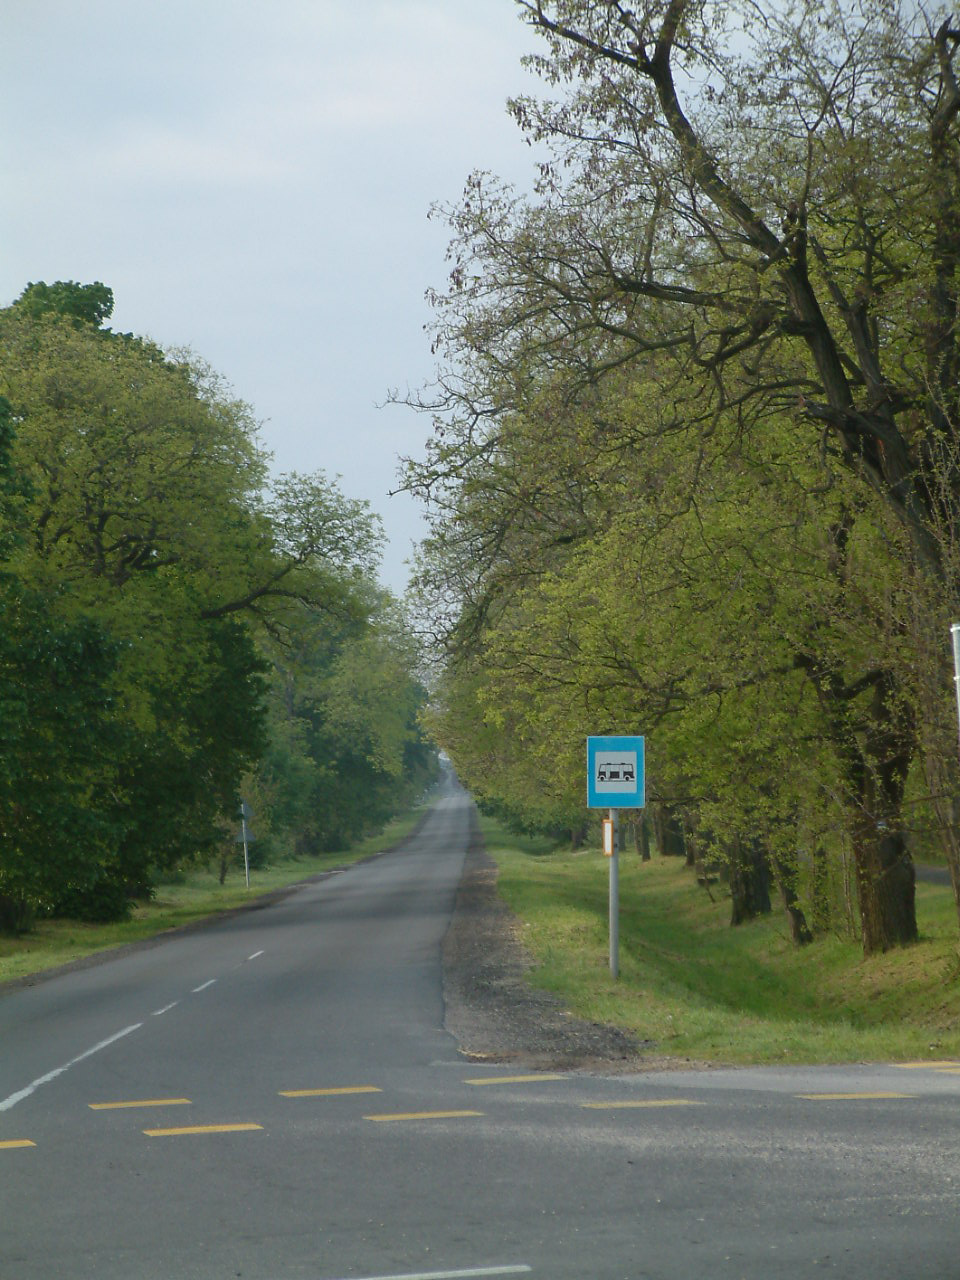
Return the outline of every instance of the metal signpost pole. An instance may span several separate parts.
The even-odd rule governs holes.
[[[960,623],[955,623],[951,625],[951,635],[953,647],[954,665],[954,676],[958,710],[958,724],[960,724]]]
[[[241,805],[242,841],[244,854],[246,887],[249,889],[250,885],[248,849],[248,841],[246,821],[245,805]]]
[[[619,810],[610,808],[609,816],[612,827],[612,851],[609,861],[609,965],[611,974],[616,980],[619,976]]]

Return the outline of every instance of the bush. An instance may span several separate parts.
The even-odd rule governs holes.
[[[90,885],[70,887],[56,902],[53,915],[93,923],[109,923],[129,919],[131,904],[125,884],[102,877]]]

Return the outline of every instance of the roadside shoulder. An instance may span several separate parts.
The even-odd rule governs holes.
[[[475,810],[471,809],[471,836],[451,923],[442,945],[445,1026],[459,1042],[461,1053],[472,1060],[523,1064],[534,1068],[598,1070],[607,1073],[633,1072],[688,1064],[656,1056],[653,1042],[641,1042],[620,1028],[575,1019],[552,994],[533,988],[525,979],[533,963],[521,939],[521,925],[496,892],[497,866],[485,849]]]

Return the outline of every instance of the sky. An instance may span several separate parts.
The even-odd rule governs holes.
[[[433,202],[455,202],[470,171],[484,168],[528,188],[534,175],[531,153],[506,110],[506,99],[534,83],[519,59],[538,45],[509,0],[95,0],[20,0],[5,7],[0,65],[0,307],[13,301],[30,280],[102,281],[115,291],[113,328],[145,335],[168,349],[186,347],[211,365],[255,412],[276,471],[324,472],[381,516],[388,541],[380,577],[398,595],[405,589],[412,546],[425,532],[420,507],[407,495],[395,495],[399,455],[420,456],[431,427],[426,417],[387,401],[390,391],[414,390],[431,380],[426,289],[444,284],[447,228],[427,216]]]

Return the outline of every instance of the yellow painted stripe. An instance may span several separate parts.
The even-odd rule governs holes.
[[[801,1094],[796,1096],[805,1100],[820,1101],[867,1100],[910,1099],[916,1096],[894,1092],[842,1092],[838,1093]]]
[[[149,1129],[142,1131],[148,1136],[153,1137],[176,1136],[200,1134],[227,1133],[257,1130],[261,1130],[263,1126],[256,1123],[235,1123],[229,1124],[168,1128]]]
[[[186,1098],[165,1098],[163,1099],[153,1099],[92,1103],[88,1104],[89,1108],[95,1110],[142,1108],[182,1105],[191,1105],[191,1101]]]
[[[955,1069],[960,1070],[960,1063],[956,1060],[932,1060],[928,1061],[917,1061],[892,1064],[900,1069],[908,1070],[929,1069]]]
[[[615,1109],[634,1109],[661,1108],[705,1105],[704,1102],[686,1099],[663,1099],[659,1100],[627,1100],[603,1102],[594,1102],[581,1104],[584,1109],[596,1109],[600,1110]]]
[[[483,1112],[471,1110],[454,1110],[450,1111],[439,1111],[408,1113],[382,1114],[368,1115],[365,1119],[377,1122],[388,1122],[477,1117],[483,1116]]]
[[[960,1066],[951,1066],[947,1067],[937,1067],[933,1069],[939,1074],[960,1074]]]
[[[472,1086],[480,1086],[504,1084],[533,1083],[544,1081],[558,1081],[567,1078],[560,1074],[539,1073],[526,1075],[490,1077],[467,1079],[463,1082]]]
[[[347,1087],[338,1087],[280,1091],[279,1096],[291,1098],[334,1096],[381,1093],[382,1089],[372,1086],[349,1086]]]
[[[29,1140],[4,1140],[0,1142],[0,1150],[35,1147],[35,1143]]]

